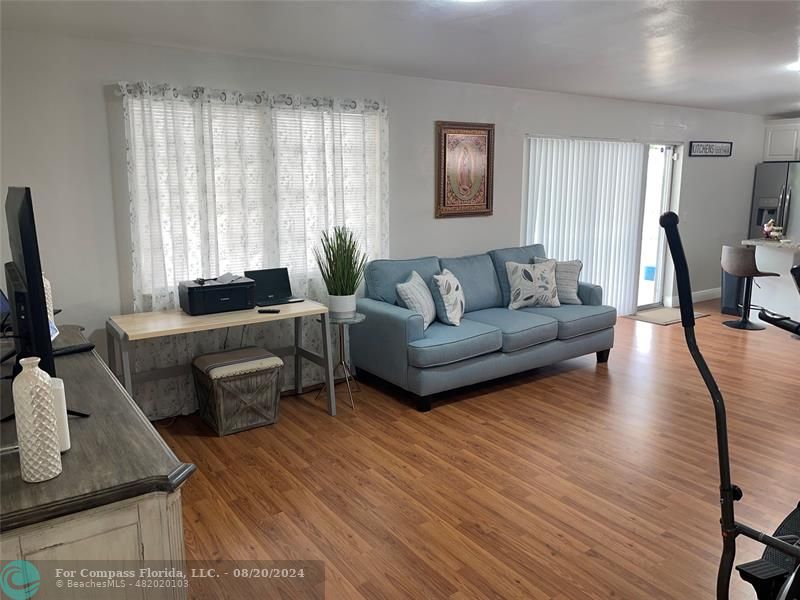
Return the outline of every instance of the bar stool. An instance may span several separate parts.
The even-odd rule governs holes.
[[[780,276],[780,274],[771,272],[762,272],[758,269],[755,258],[755,247],[749,246],[722,246],[721,265],[723,270],[733,276],[745,278],[745,285],[741,316],[739,320],[726,321],[722,324],[732,328],[748,330],[764,330],[765,326],[754,323],[749,320],[749,314],[751,310],[751,301],[753,281],[753,277],[765,277]]]

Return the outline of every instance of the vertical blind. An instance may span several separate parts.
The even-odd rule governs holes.
[[[579,259],[585,264],[580,279],[603,286],[605,302],[616,307],[621,315],[636,312],[636,292],[646,165],[646,149],[645,144],[630,142],[572,139],[530,138],[530,149],[527,224],[527,243],[543,243],[548,256],[562,260]]]
[[[178,281],[277,266],[288,266],[296,294],[324,295],[312,250],[323,232],[338,224],[352,228],[370,259],[383,257],[388,249],[387,121],[385,108],[375,101],[300,97],[160,85],[122,83],[125,116],[131,220],[134,307],[137,312],[176,307]]]

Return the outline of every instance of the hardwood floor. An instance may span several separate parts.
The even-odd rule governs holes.
[[[338,418],[330,418],[314,393],[283,399],[279,424],[224,438],[213,437],[195,416],[158,426],[181,460],[197,463],[198,471],[184,487],[184,521],[188,558],[279,559],[320,559],[326,564],[326,598],[417,598],[666,599],[712,599],[719,553],[717,468],[712,405],[685,347],[680,325],[664,327],[620,318],[614,348],[607,364],[597,366],[594,355],[447,395],[428,414],[415,412],[412,398],[375,382],[363,384],[354,413],[340,397]],[[736,514],[742,521],[770,532],[800,499],[800,342],[781,331],[743,332],[724,328],[714,302],[697,307],[713,315],[698,320],[696,336],[727,400],[734,481],[745,490]],[[757,557],[761,547],[742,538],[738,563]],[[754,598],[751,589],[734,576],[732,598]]]

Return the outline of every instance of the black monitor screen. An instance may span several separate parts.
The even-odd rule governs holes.
[[[34,355],[41,359],[40,367],[55,377],[55,370],[45,293],[30,188],[9,187],[5,207],[12,261],[5,265],[6,282],[8,287],[12,326],[14,330],[18,359]]]

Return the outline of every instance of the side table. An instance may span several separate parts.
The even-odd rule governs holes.
[[[367,316],[361,313],[357,313],[350,317],[337,317],[333,315],[329,315],[329,323],[338,325],[339,329],[338,343],[339,351],[339,362],[333,366],[334,381],[333,385],[335,385],[335,377],[336,371],[340,366],[343,372],[352,410],[355,409],[354,401],[350,382],[351,378],[356,383],[357,383],[347,362],[346,357],[346,347],[347,328],[351,325],[363,322]],[[327,387],[327,380],[316,396],[318,397]]]

